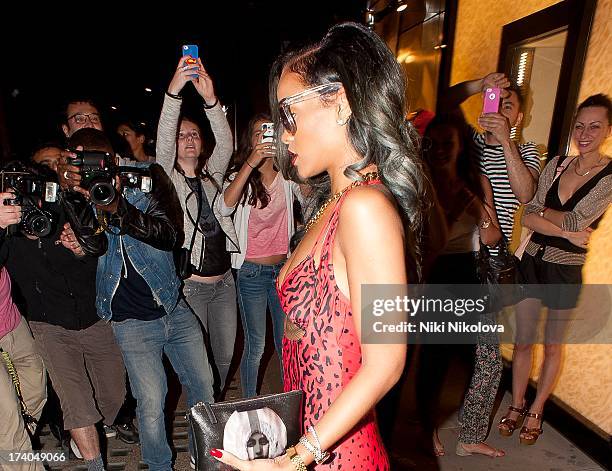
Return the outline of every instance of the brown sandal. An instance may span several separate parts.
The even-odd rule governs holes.
[[[528,417],[540,420],[540,427],[532,428],[528,428],[523,426],[520,431],[520,443],[524,445],[533,445],[538,440],[539,436],[543,433],[543,429],[541,428],[542,422],[542,413],[533,413],[527,412],[525,415]]]
[[[516,412],[520,416],[516,419],[510,419],[507,414],[506,416],[502,417],[498,425],[499,434],[506,437],[512,436],[514,432],[517,428],[521,426],[527,413],[527,409],[525,406],[521,409],[515,407],[511,405],[508,407],[508,411]],[[501,428],[500,425],[504,425],[508,428]]]

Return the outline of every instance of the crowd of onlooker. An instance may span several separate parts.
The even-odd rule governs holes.
[[[349,24],[332,29],[321,43],[280,57],[271,73],[272,112],[255,115],[241,134],[239,149],[234,153],[232,132],[208,71],[200,59],[181,58],[165,93],[153,153],[144,129],[128,119],[107,130],[97,104],[85,97],[68,100],[61,125],[66,142],[41,144],[32,154],[28,166],[42,175],[46,166],[60,185],[56,202],[45,203],[55,216],[51,233],[40,237],[19,229],[26,215],[13,189],[0,193],[0,346],[18,373],[19,395],[11,376],[0,366],[0,450],[29,451],[36,425],[23,417],[46,421],[60,438],[68,436],[72,450],[92,470],[106,469],[101,438],[115,436],[129,443],[140,443],[143,460],[152,471],[172,468],[172,452],[167,439],[164,408],[168,383],[163,357],[168,359],[186,393],[188,406],[224,399],[239,323],[245,335],[239,376],[244,397],[257,396],[268,311],[286,389],[305,389],[305,432],[323,448],[335,449],[338,463],[358,464],[361,455],[347,456],[360,442],[375,447],[363,469],[388,469],[371,409],[401,376],[406,349],[360,345],[356,293],[361,283],[480,284],[476,255],[484,244],[492,257],[511,242],[517,209],[524,204],[522,223],[530,232],[517,268],[520,284],[571,284],[562,297],[540,290],[528,293],[516,306],[518,329],[513,361],[512,403],[497,428],[507,437],[520,427],[520,442],[533,445],[542,432],[542,413],[559,371],[564,321],[551,325],[535,402],[525,403],[536,313],[545,305],[550,319],[565,320],[576,305],[589,237],[612,200],[612,162],[601,151],[612,124],[612,105],[607,95],[593,95],[579,105],[572,133],[578,154],[551,158],[544,166],[534,143],[515,142],[510,131],[524,119],[523,94],[501,72],[452,86],[436,113],[419,113],[419,130],[403,118],[403,80],[390,52],[373,34]],[[505,455],[484,441],[503,369],[499,345],[483,334],[473,347],[473,373],[461,407],[457,454]],[[446,453],[437,433],[437,409],[445,373],[457,346],[422,345],[419,356],[418,383],[422,427],[437,457]],[[114,197],[106,204],[94,204],[79,158],[84,155],[108,156],[117,167],[142,170],[151,183],[147,191],[114,177]],[[499,111],[483,113],[472,127],[458,110],[461,102],[488,89],[500,89]],[[201,99],[199,116],[184,113],[182,91],[192,85]],[[204,146],[203,119],[209,122],[215,145]],[[419,270],[405,269],[404,258],[423,261]],[[377,371],[379,381],[368,380],[362,371]],[[42,469],[41,463],[28,463],[22,469]],[[492,323],[494,313],[485,313],[481,322]],[[354,405],[361,393],[365,399],[358,408]]]

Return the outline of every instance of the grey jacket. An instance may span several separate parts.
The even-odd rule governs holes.
[[[158,125],[156,149],[156,161],[166,171],[174,185],[178,195],[184,215],[184,230],[185,236],[183,247],[189,248],[195,227],[188,215],[195,219],[198,213],[197,202],[195,195],[188,197],[192,192],[183,175],[174,168],[176,156],[176,142],[178,131],[178,123],[181,107],[181,100],[170,97],[166,93]],[[223,179],[231,158],[233,150],[232,132],[219,102],[214,108],[204,110],[210,123],[215,140],[215,147],[206,164],[207,170],[221,188],[223,184]],[[230,253],[239,251],[238,239],[231,217],[222,215],[218,210],[214,200],[223,196],[210,180],[203,180],[203,188],[209,203],[220,225],[227,237],[227,249]],[[204,254],[205,242],[203,234],[199,231],[196,235],[192,252],[192,265],[199,267]]]

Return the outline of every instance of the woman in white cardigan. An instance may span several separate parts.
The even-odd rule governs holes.
[[[280,359],[285,316],[280,304],[276,290],[276,279],[289,251],[289,242],[295,231],[294,226],[293,200],[299,193],[298,185],[283,178],[274,166],[273,159],[275,152],[274,142],[262,142],[262,125],[271,121],[268,115],[257,115],[251,121],[242,136],[240,148],[236,156],[235,169],[224,186],[223,197],[218,199],[219,212],[224,215],[234,214],[234,224],[238,236],[240,251],[232,254],[232,267],[237,269],[238,300],[244,333],[244,348],[241,363],[241,380],[244,397],[254,397],[257,393],[257,379],[261,358],[264,352],[266,332],[266,310],[270,309],[276,350]]]
[[[191,248],[191,276],[185,280],[183,292],[189,305],[201,321],[209,339],[218,381],[218,389],[223,392],[234,350],[237,327],[236,291],[232,274],[230,252],[238,250],[238,241],[231,218],[219,213],[215,201],[220,198],[223,179],[233,152],[232,134],[224,112],[215,94],[213,82],[198,58],[196,66],[187,66],[182,57],[166,93],[158,127],[156,154],[158,162],[169,175],[176,189],[184,214],[184,248]],[[209,157],[204,154],[201,130],[196,118],[180,117],[182,100],[180,93],[188,81],[192,82],[197,92],[204,99],[204,112],[210,124],[215,140],[214,150]]]

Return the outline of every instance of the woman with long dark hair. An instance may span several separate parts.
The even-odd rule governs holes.
[[[202,323],[210,341],[213,357],[212,361],[218,375],[218,389],[223,392],[233,354],[237,327],[236,291],[231,269],[230,252],[238,250],[237,238],[231,218],[220,214],[215,202],[221,195],[223,180],[233,152],[232,134],[227,119],[216,95],[212,80],[199,58],[196,66],[187,65],[185,57],[180,60],[165,96],[158,127],[156,154],[157,161],[171,178],[177,192],[184,214],[184,237],[183,248],[190,250],[191,274],[185,281],[183,292],[188,303]],[[206,153],[199,118],[181,116],[182,99],[180,92],[189,81],[204,100],[203,110],[213,132],[215,144],[212,154]]]
[[[407,284],[405,254],[412,258],[420,232],[427,181],[414,141],[415,131],[406,121],[405,80],[399,65],[386,45],[375,33],[360,25],[347,23],[332,27],[322,41],[281,57],[273,66],[270,83],[271,107],[281,142],[277,144],[277,165],[287,179],[294,174],[312,184],[316,205],[311,211],[302,239],[279,274],[277,288],[287,319],[283,344],[284,390],[301,389],[304,393],[303,423],[305,435],[277,459],[245,462],[221,450],[211,450],[212,455],[238,469],[262,470],[279,469],[303,469],[316,461],[315,469],[389,470],[389,460],[378,431],[373,407],[398,380],[403,370],[406,354],[406,343],[375,344],[362,341],[362,310],[361,289],[364,284]]]
[[[447,228],[448,238],[446,245],[434,263],[427,281],[433,284],[478,284],[476,257],[481,243],[492,247],[500,240],[501,234],[493,206],[492,188],[486,177],[480,175],[472,144],[470,129],[459,111],[436,116],[428,125],[423,142],[423,153],[430,170],[437,195],[436,203],[445,216],[443,220]],[[479,338],[473,353],[474,369],[469,388],[464,398],[461,417],[461,426],[456,452],[461,456],[476,453],[495,457],[504,455],[503,451],[495,449],[485,443],[490,416],[501,377],[502,365],[498,343]],[[445,454],[444,446],[438,437],[436,415],[439,408],[439,395],[450,358],[457,355],[460,349],[458,345],[422,345],[418,377],[419,409],[426,436],[432,437],[434,454],[439,457]]]
[[[513,356],[512,404],[498,426],[501,435],[510,436],[525,420],[520,432],[520,443],[532,446],[542,433],[542,414],[544,406],[554,387],[560,368],[565,331],[578,300],[582,282],[582,267],[585,261],[588,242],[591,234],[612,202],[612,160],[604,151],[604,143],[612,133],[612,101],[604,93],[589,97],[579,105],[575,118],[572,136],[579,154],[575,156],[559,156],[551,159],[542,172],[534,198],[525,208],[523,223],[533,234],[523,253],[519,267],[519,279],[526,287],[526,298],[516,306],[517,332]],[[524,398],[532,368],[532,345],[538,341],[537,326],[542,305],[548,308],[545,327],[544,355],[538,380],[537,395],[528,408]]]
[[[146,129],[144,125],[128,120],[124,120],[119,123],[116,130],[118,135],[123,138],[128,148],[128,155],[123,157],[130,157],[134,160],[140,162],[155,162],[155,157],[149,154],[147,143]],[[129,159],[124,159],[126,165],[129,165]]]
[[[270,309],[276,349],[280,359],[282,354],[282,341],[285,316],[276,291],[275,282],[289,252],[289,243],[295,231],[293,201],[299,190],[297,184],[283,178],[274,165],[272,158],[275,154],[275,144],[272,138],[266,136],[264,130],[272,127],[271,118],[264,113],[253,117],[242,135],[240,145],[223,191],[223,196],[218,199],[220,213],[224,215],[234,214],[234,222],[241,251],[232,254],[232,267],[237,270],[237,286],[239,306],[244,334],[244,347],[240,369],[243,397],[251,397],[256,395],[258,373],[261,359],[264,352],[266,335],[266,310]]]

